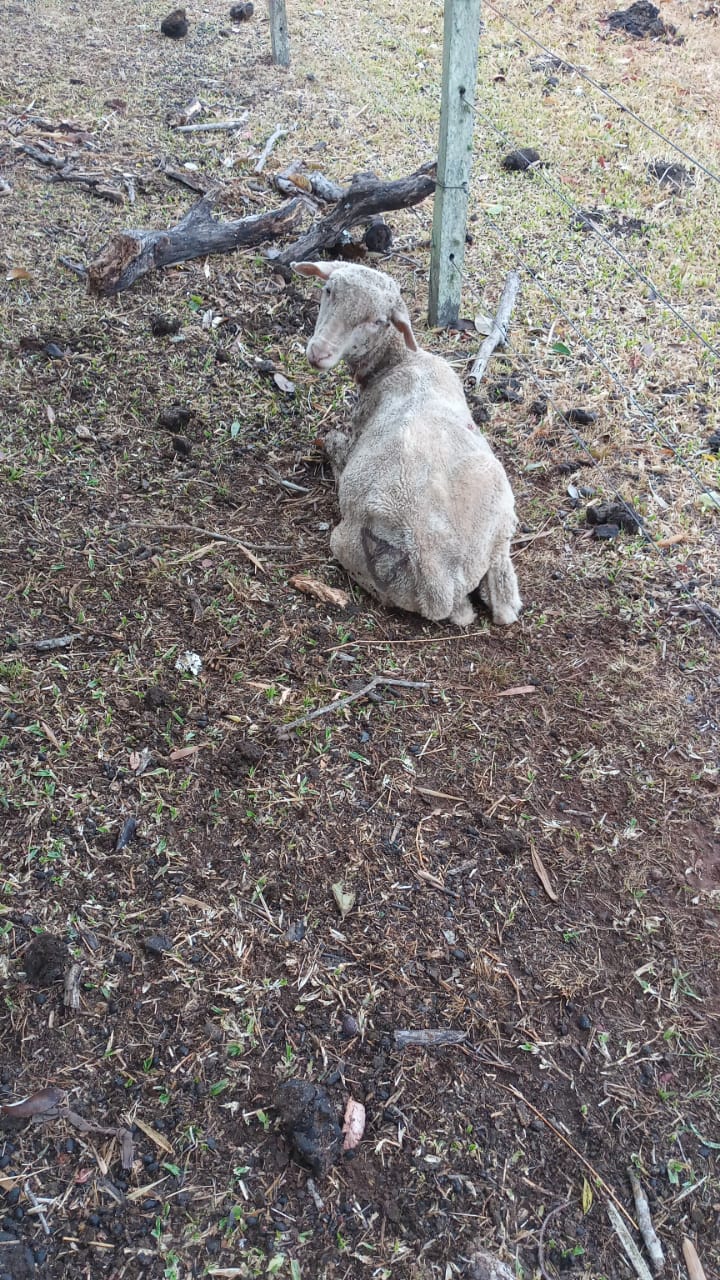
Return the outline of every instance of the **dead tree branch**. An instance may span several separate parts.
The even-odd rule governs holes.
[[[423,166],[407,177],[394,181],[384,181],[365,175],[355,178],[334,209],[311,226],[308,232],[273,258],[273,265],[289,266],[293,261],[311,260],[321,251],[336,244],[343,232],[377,214],[418,204],[435,191],[435,162]]]
[[[310,722],[323,715],[342,709],[354,702],[366,697],[380,686],[385,686],[420,689],[429,687],[428,682],[415,682],[380,676],[376,676],[360,689],[346,696],[321,707],[281,727],[278,732],[280,737],[285,737],[295,728]]]
[[[299,198],[292,200],[275,210],[228,221],[217,218],[213,213],[214,196],[205,196],[195,204],[177,225],[167,230],[129,230],[116,234],[100,252],[88,269],[88,288],[91,293],[104,296],[115,295],[130,287],[135,281],[150,271],[211,254],[222,253],[244,247],[255,247],[264,242],[274,240],[297,230],[304,211],[304,202]]]

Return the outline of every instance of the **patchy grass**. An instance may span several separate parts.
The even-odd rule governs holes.
[[[0,202],[5,230],[0,316],[4,432],[0,441],[0,730],[2,1101],[55,1084],[94,1131],[65,1115],[2,1123],[0,1229],[23,1241],[48,1277],[220,1274],[392,1278],[465,1276],[478,1239],[535,1278],[542,1221],[567,1199],[545,1235],[546,1266],[588,1280],[627,1275],[604,1208],[609,1188],[632,1213],[626,1167],[637,1165],[675,1276],[683,1234],[693,1237],[709,1276],[718,1268],[718,1002],[717,641],[694,601],[718,607],[718,516],[701,494],[720,485],[708,438],[718,427],[716,363],[597,237],[570,229],[572,203],[641,218],[640,234],[615,239],[628,258],[716,346],[717,187],[703,176],[681,197],[662,194],[645,173],[661,146],[574,75],[533,72],[531,43],[487,10],[480,66],[475,177],[463,312],[491,311],[518,252],[530,264],[507,351],[487,375],[518,377],[521,401],[475,400],[515,485],[522,525],[514,552],[527,609],[510,633],[479,621],[465,636],[381,610],[354,588],[348,610],[323,607],[287,585],[299,570],[348,589],[327,548],[335,501],[315,440],[346,412],[350,388],[307,369],[302,352],[316,312],[314,291],[274,280],[259,253],[192,263],[148,278],[115,300],[92,300],[61,258],[85,262],[122,226],[165,226],[184,214],[193,197],[163,177],[164,164],[195,164],[251,212],[275,202],[270,179],[253,180],[250,164],[280,119],[293,125],[267,170],[302,156],[340,182],[362,168],[397,176],[434,152],[442,29],[440,3],[302,12],[291,4],[293,69],[272,70],[264,15],[232,32],[223,6],[195,12],[187,42],[161,40],[155,7],[135,4],[121,26],[104,0],[89,14],[50,2],[37,11],[19,2],[5,16],[10,48],[23,42],[19,70],[0,62],[0,171],[13,188]],[[685,44],[627,42],[567,1],[541,17],[513,2],[507,12],[711,166],[720,110],[710,77],[718,26],[667,4]],[[366,1103],[368,1127],[360,1150],[311,1190],[276,1127],[275,1088],[293,1075],[322,1083],[341,1114],[348,1094]],[[396,246],[390,258],[423,332],[431,206],[392,216]],[[81,1009],[68,1012],[58,986],[34,988],[23,974],[25,948],[43,930],[62,936],[81,969]],[[126,191],[122,208],[49,176],[14,145],[49,141],[43,121],[73,126],[49,140]],[[586,502],[620,490],[666,547],[657,552],[636,536],[601,545],[583,522]],[[164,120],[197,94],[218,117],[251,111],[241,135],[176,135]],[[426,689],[382,689],[281,739],[282,725],[384,674],[428,684]],[[427,1027],[466,1031],[460,1047],[398,1050],[394,1030]],[[502,172],[500,130],[508,145],[536,145],[549,168],[533,175]],[[184,453],[158,425],[159,412],[178,402],[192,409]],[[466,334],[424,334],[461,369],[477,343]],[[529,407],[542,391],[563,411],[581,406],[596,418],[572,431],[556,408],[538,418]],[[178,338],[153,338],[149,318],[159,311],[182,321]],[[261,355],[298,385],[293,398],[256,370]],[[132,1168],[122,1167],[119,1124],[134,1134]],[[339,881],[355,900],[343,921],[331,888]],[[203,659],[198,677],[175,668],[187,649]],[[622,388],[580,341],[567,317],[589,337]],[[115,848],[129,817],[138,821],[132,840]],[[65,636],[73,642],[44,652],[36,643]]]

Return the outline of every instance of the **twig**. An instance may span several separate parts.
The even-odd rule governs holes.
[[[397,1048],[404,1048],[413,1046],[430,1047],[459,1044],[466,1042],[468,1033],[463,1031],[438,1029],[427,1029],[425,1030],[395,1030],[394,1035],[395,1044]]]
[[[507,329],[512,311],[516,301],[520,286],[520,278],[517,272],[513,271],[507,277],[491,332],[481,346],[470,371],[469,378],[477,382],[481,380],[492,355],[498,345],[505,345],[507,338]]]
[[[68,270],[83,278],[87,278],[87,268],[80,263],[74,261],[68,257],[63,255],[59,255],[57,261]]]
[[[637,1225],[631,1216],[624,1207],[612,1189],[595,1168],[577,1149],[561,1131],[512,1084],[501,1084],[501,1088],[505,1089],[518,1099],[539,1119],[546,1125],[565,1146],[569,1148],[582,1164],[592,1175],[599,1186],[603,1189],[615,1206],[633,1228],[637,1229]]]
[[[270,155],[275,145],[282,137],[287,135],[288,131],[286,127],[279,125],[276,128],[267,140],[255,165],[253,171],[255,175],[261,174]]]
[[[538,1264],[543,1280],[553,1280],[546,1268],[545,1263],[544,1244],[545,1234],[549,1224],[554,1217],[568,1207],[571,1203],[571,1199],[567,1199],[559,1204],[548,1213],[542,1223],[540,1230],[538,1241]]]
[[[77,635],[66,635],[60,637],[36,641],[32,643],[32,648],[41,653],[50,652],[61,649],[70,647],[76,639],[81,637]]]
[[[306,1187],[312,1198],[318,1211],[319,1212],[323,1212],[325,1207],[324,1202],[321,1197],[314,1181],[312,1178],[308,1178],[306,1182]]]
[[[319,708],[281,727],[278,731],[280,737],[286,736],[293,729],[310,722],[323,715],[343,708],[367,696],[375,689],[380,686],[387,686],[418,689],[430,687],[428,682],[416,682],[379,676],[375,676],[370,682],[359,690]]]
[[[664,1268],[665,1260],[662,1246],[653,1226],[649,1205],[647,1198],[634,1169],[629,1167],[628,1175],[633,1193],[637,1214],[639,1229],[645,1243],[647,1251],[656,1273],[660,1274]]]
[[[175,126],[175,131],[183,133],[201,132],[202,131],[213,132],[230,131],[243,126],[247,121],[249,117],[249,112],[245,112],[241,117],[224,121],[199,122],[186,124]]]
[[[688,1237],[684,1237],[682,1246],[684,1259],[688,1270],[689,1280],[707,1280],[706,1274],[693,1244]]]
[[[34,1194],[27,1180],[23,1186],[25,1195],[30,1202],[41,1225],[45,1234],[48,1236],[51,1234],[49,1226],[41,1205],[37,1198]]]
[[[273,467],[266,465],[266,471],[275,482],[289,491],[303,495],[307,495],[310,491],[307,487],[298,484],[285,478]]]
[[[80,989],[79,985],[83,967],[82,963],[75,963],[69,968],[65,977],[64,986],[64,1005],[71,1010],[76,1010],[80,1008]]]
[[[259,571],[265,573],[265,569],[263,565],[253,554],[249,546],[233,536],[224,534],[187,523],[172,524],[158,523],[147,526],[142,522],[136,522],[144,527],[150,527],[167,531],[177,531],[186,530],[203,536],[215,541],[223,542],[237,547]]]
[[[622,1217],[615,1204],[611,1202],[607,1206],[607,1210],[610,1221],[618,1237],[626,1255],[636,1272],[640,1280],[652,1280],[652,1276]]]

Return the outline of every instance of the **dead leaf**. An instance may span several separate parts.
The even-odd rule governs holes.
[[[46,405],[46,415],[48,420],[51,425],[56,421],[56,415],[54,409],[50,405]]]
[[[62,1101],[65,1095],[63,1090],[53,1087],[47,1087],[15,1103],[0,1104],[0,1112],[14,1118],[24,1118],[46,1114],[54,1110]]]
[[[499,692],[494,696],[501,697],[524,696],[534,694],[538,692],[537,686],[525,685],[508,688],[508,689]]]
[[[9,269],[6,275],[6,281],[21,280],[31,281],[32,277],[27,269],[22,267],[14,267]]]
[[[120,1125],[117,1131],[117,1136],[120,1146],[122,1168],[127,1171],[132,1169],[135,1156],[135,1152],[133,1140],[130,1130]]]
[[[351,910],[355,903],[356,897],[354,891],[345,889],[342,882],[337,882],[331,886],[332,888],[332,893],[343,921],[347,915]]]
[[[343,608],[347,607],[350,602],[350,596],[345,592],[339,589],[333,588],[320,581],[299,574],[289,578],[289,584],[298,590],[315,598],[321,602]]]
[[[40,725],[46,737],[57,750],[61,750],[61,745],[52,729],[45,722],[41,720]]]
[[[148,1124],[136,1116],[127,1123],[133,1123],[143,1131],[150,1140],[154,1142],[159,1149],[169,1154],[173,1154],[173,1149],[167,1139]]]
[[[198,753],[201,748],[200,744],[177,749],[171,752],[169,758],[172,761],[178,761],[192,756]]]
[[[294,395],[295,391],[295,384],[281,373],[277,372],[273,374],[273,380],[279,389],[289,395]]]
[[[95,438],[91,430],[85,424],[78,424],[75,429],[75,433],[78,438],[84,440],[92,440]]]
[[[139,775],[144,772],[152,761],[152,754],[148,748],[144,748],[141,752],[133,751],[129,756],[128,763],[131,770],[135,773]]]
[[[360,1143],[364,1134],[366,1119],[366,1110],[363,1104],[350,1098],[347,1103],[344,1115],[343,1132],[344,1136],[343,1151],[354,1150]]]
[[[554,902],[558,902],[558,896],[553,887],[546,869],[539,854],[538,854],[534,848],[530,850],[534,868],[543,886],[548,897]]]

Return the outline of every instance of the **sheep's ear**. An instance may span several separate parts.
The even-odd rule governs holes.
[[[390,320],[394,327],[402,334],[407,348],[412,352],[416,352],[418,348],[412,329],[411,321],[405,305],[402,301],[394,307],[390,314]]]
[[[305,262],[294,262],[290,264],[292,269],[298,274],[307,277],[316,277],[327,280],[336,268],[337,263],[324,263],[304,261]]]

